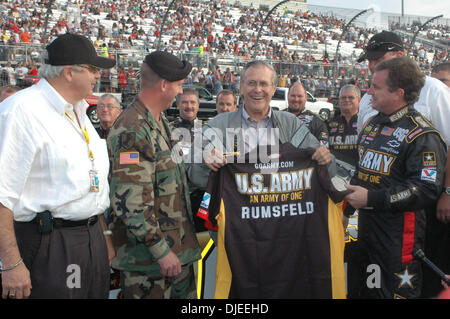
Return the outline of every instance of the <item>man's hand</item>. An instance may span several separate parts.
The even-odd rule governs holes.
[[[441,280],[441,283],[445,289],[449,288],[449,287],[445,281],[443,280]],[[450,275],[445,275],[445,276],[449,281],[450,279]]]
[[[14,231],[13,220],[13,212],[1,204],[0,205],[0,254],[2,261],[2,268],[5,269],[11,267],[17,263],[21,258]],[[7,297],[20,299],[23,298],[28,298],[31,292],[31,280],[29,271],[23,262],[16,267],[17,268],[2,272],[2,298],[7,298]]]
[[[223,166],[227,163],[226,158],[221,150],[213,149],[210,154],[206,155],[205,158],[205,165],[210,169],[215,172],[217,171]]]
[[[112,264],[112,261],[114,258],[116,254],[115,255],[115,250],[113,245],[112,240],[110,235],[106,235],[105,237],[107,249],[108,255],[108,257],[110,268]]]
[[[442,193],[438,201],[437,206],[437,211],[436,215],[438,220],[446,224],[450,222],[450,196],[444,193]]]
[[[179,260],[175,253],[171,252],[164,257],[158,260],[159,266],[160,264],[161,274],[166,277],[174,277],[178,276],[181,272],[181,265]]]
[[[312,156],[312,159],[318,162],[319,165],[326,165],[331,162],[331,154],[329,150],[326,146],[321,146],[316,150]]]
[[[347,230],[349,221],[349,217],[345,216],[343,216],[342,219],[343,226],[345,235],[347,235],[348,231]]]
[[[2,272],[2,290],[3,288],[2,297],[5,300],[8,296],[13,299],[21,299],[30,297],[32,285],[31,284],[30,274],[24,263],[22,263],[14,269],[8,271]],[[4,269],[5,268],[10,265],[3,265]]]
[[[107,248],[109,264],[110,266],[112,265],[112,261],[115,256],[115,251],[111,236],[112,235],[106,234],[105,235],[105,231],[109,231],[105,220],[104,214],[100,214],[99,217],[100,222],[102,226],[103,231],[105,236],[105,240]]]
[[[350,205],[356,209],[358,209],[363,208],[367,206],[368,196],[368,191],[367,189],[360,186],[345,184],[347,185],[344,185],[347,189],[353,191],[345,197],[350,204]]]

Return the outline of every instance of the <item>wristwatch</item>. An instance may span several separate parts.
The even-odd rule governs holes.
[[[444,188],[443,192],[450,196],[450,187],[444,187]]]

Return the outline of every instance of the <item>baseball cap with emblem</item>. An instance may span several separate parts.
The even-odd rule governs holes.
[[[191,72],[192,66],[189,62],[184,60],[182,61],[175,56],[167,52],[163,51],[155,51],[145,56],[144,62],[157,74],[162,78],[171,82],[178,81],[184,79]]]
[[[76,34],[66,33],[66,34],[59,36],[46,47],[48,56],[47,60],[46,58],[44,63],[56,66],[86,64],[105,69],[112,68],[116,62],[115,60],[98,56],[92,42],[87,38],[81,35]]]
[[[363,54],[358,58],[358,62],[361,62],[366,59],[371,60],[376,60],[382,57],[387,52],[401,51],[404,49],[402,39],[396,34],[392,32],[386,31],[382,31],[371,38],[368,43],[364,50]]]

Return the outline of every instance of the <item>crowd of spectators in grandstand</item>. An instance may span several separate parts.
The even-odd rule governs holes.
[[[300,77],[310,92],[318,96],[336,96],[342,81],[353,82],[363,90],[369,87],[367,65],[357,63],[355,50],[350,56],[339,56],[333,61],[326,50],[319,55],[293,49],[291,47],[317,49],[317,44],[325,44],[333,40],[339,40],[342,28],[346,21],[331,16],[320,16],[310,12],[287,12],[282,10],[274,13],[266,22],[262,38],[255,47],[257,33],[267,12],[251,7],[244,7],[237,1],[233,4],[226,1],[185,1],[177,3],[168,16],[162,44],[165,49],[189,59],[196,67],[188,79],[190,83],[204,85],[214,93],[223,88],[238,89],[239,77],[237,64],[227,69],[219,67],[219,58],[226,58],[230,61],[246,61],[255,57],[274,61],[280,76],[280,86],[287,86],[293,77]],[[104,1],[68,1],[63,5],[61,1],[54,3],[48,27],[48,42],[60,34],[68,32],[82,34],[91,38],[100,55],[118,59],[118,66],[103,73],[96,89],[102,92],[136,92],[137,69],[143,55],[156,47],[163,18],[169,1],[153,0],[152,3],[134,0]],[[46,40],[45,29],[46,2],[33,0],[17,0],[0,2],[0,58],[2,62],[0,84],[24,86],[31,84],[37,72],[42,44]],[[423,70],[429,72],[433,66],[448,60],[447,51],[421,46],[410,48],[411,55],[417,60]],[[375,30],[351,26],[342,41],[353,44],[355,49],[363,47]],[[240,15],[233,15],[231,10],[238,11]]]

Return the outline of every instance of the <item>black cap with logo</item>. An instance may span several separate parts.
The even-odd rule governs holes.
[[[366,59],[371,60],[376,60],[382,57],[386,52],[401,51],[403,50],[403,42],[401,38],[396,34],[392,32],[388,31],[382,31],[371,38],[368,43],[364,50],[363,54],[358,58],[358,62],[361,62]]]
[[[45,61],[46,64],[57,66],[69,65],[86,64],[105,69],[111,68],[116,64],[115,60],[98,56],[92,42],[87,38],[81,35],[76,34],[66,33],[66,34],[59,36],[46,47],[48,53],[48,57]]]

